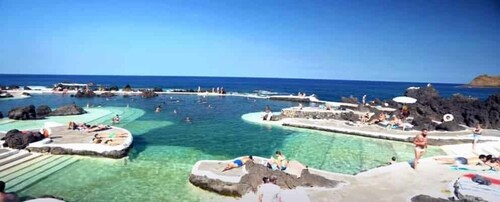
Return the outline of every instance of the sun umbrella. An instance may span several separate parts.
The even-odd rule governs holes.
[[[410,103],[414,103],[418,100],[417,99],[410,97],[404,96],[401,96],[393,98],[393,101],[401,103],[412,104]]]

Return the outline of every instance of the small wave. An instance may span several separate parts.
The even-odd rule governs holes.
[[[271,91],[264,90],[254,90],[253,92],[257,93],[259,95],[276,95],[280,93]]]
[[[227,93],[233,96],[247,97],[251,98],[255,98],[266,99],[270,97],[265,95],[254,93],[246,93],[232,92]]]

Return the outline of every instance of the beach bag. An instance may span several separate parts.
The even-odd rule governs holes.
[[[487,185],[488,187],[491,183],[491,181],[479,175],[475,175],[472,179],[472,181],[476,182],[477,183],[483,185]]]

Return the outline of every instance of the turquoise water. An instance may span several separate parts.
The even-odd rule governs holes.
[[[339,134],[252,124],[241,120],[242,114],[263,110],[267,104],[276,111],[284,107],[296,105],[295,103],[233,97],[165,96],[149,99],[137,97],[116,97],[109,99],[100,98],[80,99],[57,95],[35,95],[30,99],[4,101],[0,107],[1,112],[16,106],[31,104],[39,105],[49,103],[53,107],[74,102],[81,106],[89,105],[102,107],[92,108],[85,121],[96,123],[109,123],[114,114],[122,114],[122,122],[118,125],[131,131],[134,135],[134,145],[127,160],[115,160],[99,158],[84,158],[78,162],[28,188],[19,194],[24,195],[37,196],[48,194],[59,196],[71,201],[180,201],[219,200],[220,196],[200,190],[192,186],[188,181],[191,166],[198,160],[215,159],[230,159],[249,154],[266,157],[271,155],[277,150],[282,150],[289,159],[297,160],[311,167],[339,173],[353,174],[368,169],[383,165],[394,155],[401,161],[411,160],[413,156],[412,145],[398,142],[385,141]],[[7,123],[3,120],[0,124],[0,130],[5,130],[15,126],[25,126],[34,121]],[[153,112],[157,105],[162,105],[163,111],[159,113]],[[438,154],[440,150],[433,148],[427,155]],[[193,122],[188,123],[184,121],[189,116]],[[76,117],[65,117],[80,122]],[[61,118],[61,122],[68,121]]]

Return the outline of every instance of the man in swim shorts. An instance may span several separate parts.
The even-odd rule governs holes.
[[[222,171],[222,172],[243,166],[246,162],[251,160],[252,161],[253,161],[253,157],[251,154],[250,156],[241,158],[242,159],[237,159],[227,165]]]
[[[415,145],[415,157],[414,164],[413,168],[416,170],[418,163],[418,162],[422,156],[425,151],[427,147],[427,136],[428,130],[426,129],[422,129],[422,132],[415,137],[413,142]]]

